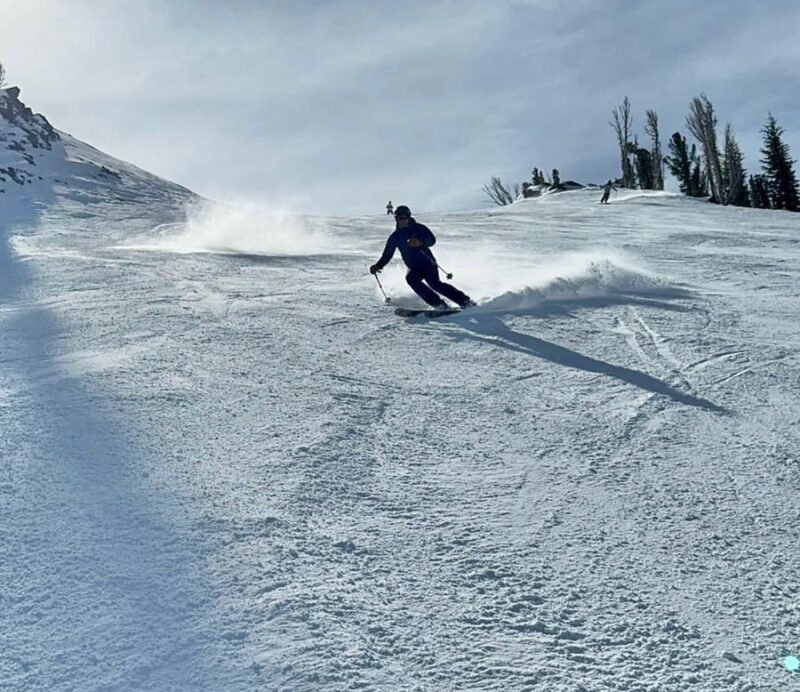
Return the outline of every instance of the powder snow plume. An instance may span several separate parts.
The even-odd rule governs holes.
[[[206,202],[202,204],[187,207],[186,222],[178,224],[167,224],[156,229],[160,236],[155,239],[150,238],[136,245],[126,245],[130,248],[162,250],[183,253],[205,252],[229,254],[282,255],[286,256],[328,254],[343,251],[326,231],[326,227],[321,220],[293,215],[285,211],[266,208],[250,204],[240,204],[232,205]]]
[[[517,277],[517,286],[512,287],[481,302],[481,306],[488,309],[515,310],[526,310],[548,302],[567,302],[623,295],[653,296],[674,295],[676,290],[663,280],[636,264],[624,254],[606,251],[576,253],[540,258],[540,264],[527,269],[525,278],[521,273]],[[506,274],[506,283],[510,278]]]

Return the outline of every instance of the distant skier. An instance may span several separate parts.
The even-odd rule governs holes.
[[[462,309],[475,305],[471,298],[453,286],[440,280],[438,265],[430,249],[436,242],[436,238],[428,227],[417,222],[411,215],[410,209],[402,204],[395,209],[396,230],[388,237],[383,253],[377,262],[370,267],[370,273],[375,274],[381,271],[392,258],[397,249],[400,253],[402,258],[409,270],[406,277],[407,284],[427,303],[435,309],[445,309],[449,307],[438,293],[457,303]]]
[[[387,215],[391,215],[394,213],[393,210],[393,205],[391,200],[386,204]]]
[[[602,197],[600,201],[601,204],[608,204],[610,193],[612,189],[617,190],[614,186],[611,180],[607,180],[609,181],[603,186],[603,193]]]

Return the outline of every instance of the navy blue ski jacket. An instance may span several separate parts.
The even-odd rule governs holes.
[[[392,258],[396,250],[399,250],[403,261],[409,269],[424,272],[436,266],[436,261],[430,249],[436,242],[436,238],[430,229],[426,226],[417,222],[411,217],[409,224],[404,228],[397,228],[388,238],[383,252],[375,266],[381,270]],[[408,246],[408,240],[415,237],[422,242],[422,246],[415,248]]]

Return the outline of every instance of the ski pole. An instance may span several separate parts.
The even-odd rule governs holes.
[[[453,274],[448,272],[442,267],[437,263],[435,262],[437,268],[444,272],[446,274],[446,278],[449,280],[453,278]]]
[[[380,281],[377,275],[377,273],[373,274],[375,278],[381,291],[384,296],[385,300],[385,304],[386,303],[392,302],[391,301],[390,297],[386,294]]]
[[[426,256],[434,266],[440,270],[445,273],[447,279],[449,280],[453,278],[453,274],[448,272],[436,262],[436,260],[426,254]]]

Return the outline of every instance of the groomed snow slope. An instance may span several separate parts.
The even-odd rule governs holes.
[[[0,276],[0,681],[20,690],[302,690],[783,691],[799,683],[782,665],[783,652],[800,648],[798,523],[800,215],[724,208],[666,195],[617,195],[606,208],[593,192],[564,193],[484,212],[417,215],[438,234],[437,259],[481,305],[467,313],[437,320],[397,318],[366,271],[391,229],[387,217],[306,219],[219,208],[193,210],[187,223],[167,197],[140,202],[95,193],[92,200],[55,190],[47,206],[4,200]],[[396,305],[414,305],[397,258],[381,276]]]

